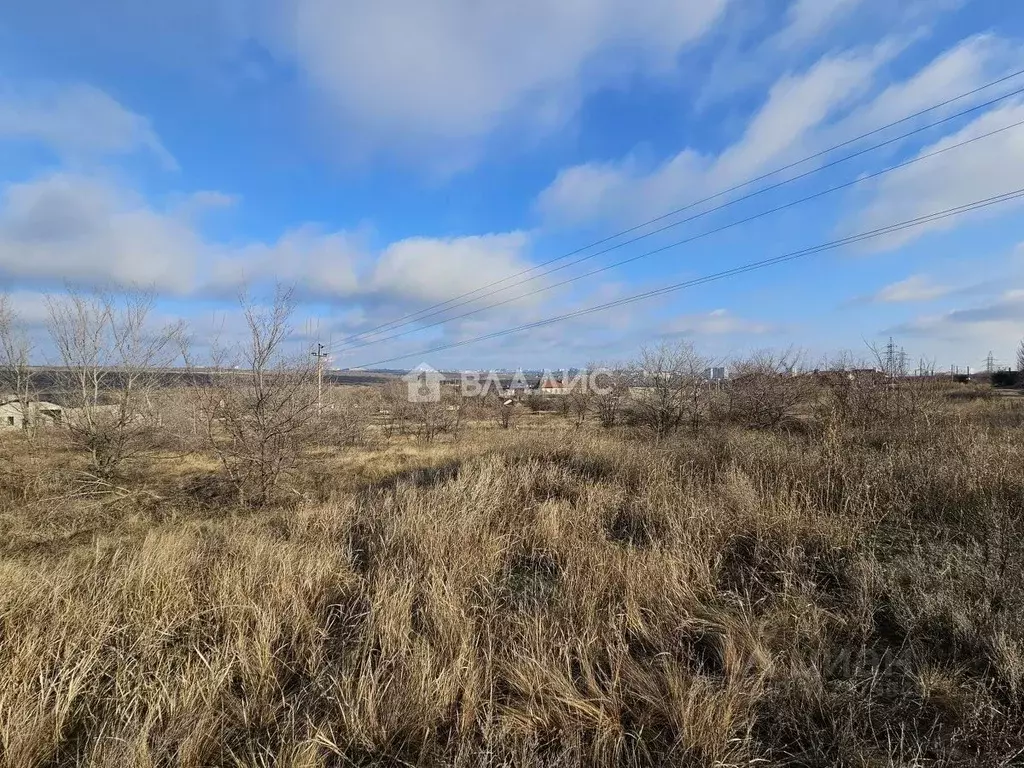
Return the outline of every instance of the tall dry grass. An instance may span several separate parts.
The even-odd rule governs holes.
[[[123,495],[57,498],[41,477],[60,482],[55,453],[3,443],[11,466],[0,509],[0,763],[13,766],[120,765],[920,766],[1017,765],[1024,754],[1024,440],[1024,400],[952,399],[938,391],[911,409],[892,398],[878,405],[889,417],[854,419],[827,397],[799,430],[755,431],[720,424],[650,444],[615,431],[569,428],[555,416],[540,416],[530,430],[467,429],[457,442],[408,441],[347,450],[344,461],[310,456],[313,492],[284,508],[248,512],[197,494],[187,478],[212,471],[202,456],[176,474],[158,464],[123,480]]]

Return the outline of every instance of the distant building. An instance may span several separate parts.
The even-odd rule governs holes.
[[[537,386],[537,391],[543,394],[559,395],[570,394],[573,390],[578,388],[581,384],[580,380],[570,378],[568,374],[563,372],[560,378],[551,372],[545,372]]]
[[[570,394],[574,389],[568,383],[549,378],[545,378],[538,386],[538,390],[541,394],[561,396]]]
[[[710,367],[703,372],[703,375],[706,380],[715,382],[726,381],[728,378],[728,373],[727,368],[723,366],[717,367]]]
[[[507,387],[503,389],[502,394],[506,397],[519,397],[528,394],[532,388],[530,384],[523,382],[513,382]]]
[[[537,386],[537,391],[544,395],[563,396],[582,391],[588,386],[587,373],[583,371],[563,371],[560,377],[550,372],[545,372]]]
[[[534,389],[535,384],[531,382],[528,376],[520,369],[515,372],[512,376],[499,375],[500,393],[507,398],[516,398],[524,396]]]
[[[58,405],[43,401],[31,401],[26,409],[16,397],[0,397],[0,429],[20,429],[29,425],[42,426],[57,426],[63,423],[63,408]]]

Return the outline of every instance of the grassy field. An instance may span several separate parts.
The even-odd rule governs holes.
[[[546,413],[523,418],[515,430],[482,423],[426,444],[411,434],[310,455],[293,481],[293,501],[256,511],[238,508],[215,487],[216,461],[202,454],[149,456],[113,487],[92,487],[74,478],[81,460],[54,434],[0,439],[0,443],[0,764],[12,766],[402,766],[999,766],[1020,765],[1024,753],[1024,398],[995,398],[963,388],[934,391],[910,413],[881,403],[865,418],[826,401],[795,426],[759,432],[719,422],[654,441],[626,427],[606,430]]]

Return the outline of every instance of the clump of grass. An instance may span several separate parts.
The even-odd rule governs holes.
[[[9,765],[419,765],[624,766],[1013,765],[1024,753],[1024,450],[1011,409],[1002,399],[961,401],[935,397],[929,418],[908,431],[842,418],[783,433],[728,427],[649,445],[613,431],[567,433],[555,417],[525,438],[498,430],[469,431],[457,442],[358,448],[339,464],[318,464],[317,492],[284,507],[247,511],[192,486],[199,468],[161,482],[157,468],[130,481],[162,497],[151,505],[130,496],[49,498],[28,458],[11,455],[26,471],[0,489],[0,762]]]

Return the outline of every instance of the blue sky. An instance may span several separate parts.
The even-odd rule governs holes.
[[[469,316],[354,349],[339,340],[491,283],[983,85],[1024,66],[1024,9],[1003,0],[605,0],[559,2],[276,0],[35,1],[0,10],[0,284],[29,323],[46,320],[41,295],[69,285],[145,285],[158,291],[160,318],[185,317],[201,344],[218,327],[237,328],[236,294],[245,285],[257,295],[276,281],[295,285],[301,299],[295,344],[317,337],[332,347],[336,366],[356,366],[404,355],[388,367],[568,366],[630,357],[641,344],[683,337],[716,358],[763,347],[802,346],[813,359],[894,336],[914,359],[978,367],[990,350],[1008,364],[1024,331],[1024,225],[1015,204],[523,333],[426,355],[423,350],[572,311],[1024,187],[1024,126],[734,228],[530,297],[525,293],[844,183],[1024,119],[1024,98],[1015,96],[778,189],[558,272],[451,312]],[[1023,76],[801,167],[800,171],[1023,87]]]

